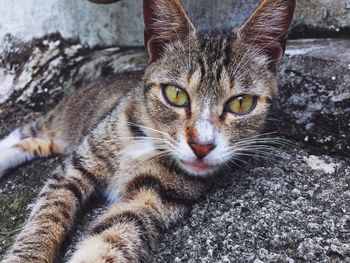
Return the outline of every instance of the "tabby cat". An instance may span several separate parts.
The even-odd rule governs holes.
[[[183,218],[191,205],[210,189],[213,177],[217,179],[224,173],[232,173],[230,167],[238,157],[256,149],[263,150],[264,139],[257,135],[263,125],[273,97],[277,94],[276,73],[278,64],[284,52],[288,32],[295,6],[295,0],[264,0],[244,25],[238,30],[196,32],[179,0],[144,0],[145,43],[151,58],[145,71],[110,77],[75,92],[43,119],[14,131],[0,142],[0,171],[3,175],[7,170],[36,157],[44,157],[56,154],[67,154],[64,165],[54,172],[41,192],[28,220],[5,259],[5,263],[36,262],[54,262],[63,241],[74,225],[78,210],[86,204],[94,193],[103,192],[111,203],[109,209],[93,226],[88,236],[78,245],[69,262],[78,263],[146,262],[151,261],[151,251],[156,248],[157,240],[161,233]]]

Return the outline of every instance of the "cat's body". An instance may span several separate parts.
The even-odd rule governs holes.
[[[150,56],[150,63],[145,72],[130,73],[123,76],[115,76],[75,92],[47,116],[36,123],[17,130],[0,142],[0,173],[37,156],[47,156],[64,153],[68,156],[64,166],[56,171],[43,189],[27,223],[4,262],[53,262],[67,233],[72,229],[77,212],[89,199],[94,192],[103,192],[112,204],[109,211],[99,219],[87,237],[78,247],[70,262],[74,263],[103,262],[142,262],[147,261],[160,233],[182,218],[191,205],[211,187],[211,179],[229,171],[231,165],[240,154],[246,154],[249,150],[262,151],[264,139],[256,136],[263,126],[272,98],[277,92],[275,73],[277,64],[282,55],[295,4],[292,0],[267,0],[263,2],[248,22],[237,32],[207,32],[197,33],[177,0],[144,0],[145,26],[145,40]]]

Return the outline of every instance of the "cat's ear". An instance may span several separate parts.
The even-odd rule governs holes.
[[[165,46],[170,43],[180,40],[184,40],[192,34],[196,32],[179,0],[143,0],[143,4],[145,29],[145,46],[147,47],[150,57],[150,62],[153,62],[162,56]]]
[[[263,0],[252,15],[238,32],[238,38],[245,43],[261,52],[265,55],[268,57],[271,70],[276,71],[277,69],[277,65],[284,53],[290,26],[292,21],[296,3],[296,0]]]

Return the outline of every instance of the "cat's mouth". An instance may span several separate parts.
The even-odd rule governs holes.
[[[205,162],[201,160],[197,160],[193,162],[180,161],[184,169],[191,174],[198,175],[206,175],[212,173],[217,167],[217,165],[212,165]]]

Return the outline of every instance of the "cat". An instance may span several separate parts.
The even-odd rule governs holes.
[[[69,262],[78,263],[146,262],[150,261],[160,235],[184,217],[192,205],[211,188],[213,179],[220,180],[221,175],[232,173],[234,161],[241,156],[257,149],[263,151],[265,140],[258,135],[263,126],[271,104],[278,91],[276,78],[278,65],[284,52],[288,33],[295,7],[295,0],[263,0],[241,29],[235,30],[197,32],[185,12],[179,0],[144,0],[145,44],[149,54],[149,63],[144,72],[133,72],[118,76],[110,76],[72,94],[46,116],[36,122],[15,130],[0,142],[0,168],[2,175],[8,170],[34,158],[62,154],[67,156],[62,166],[55,171],[40,193],[26,223],[6,257],[3,263],[38,262],[54,262],[63,241],[77,220],[76,215],[80,208],[86,204],[94,193],[103,191],[110,203],[109,210],[95,222],[89,233],[77,246]]]

